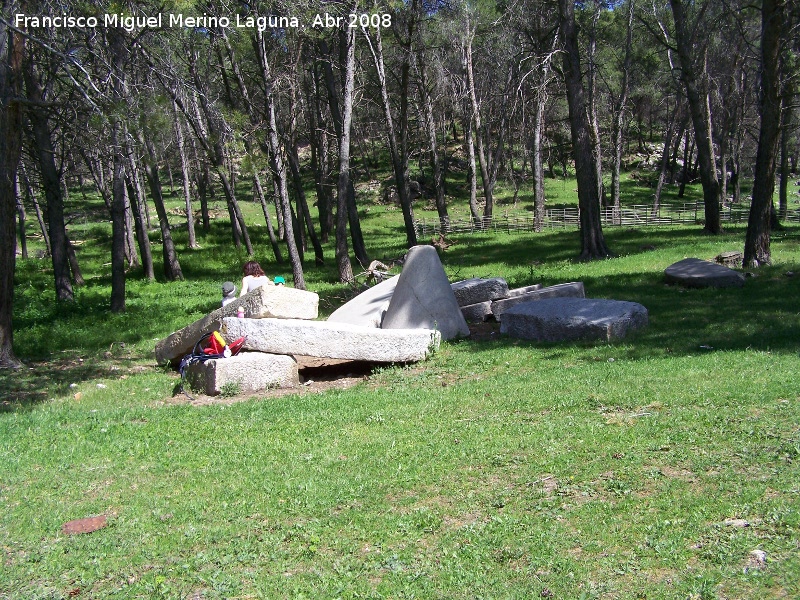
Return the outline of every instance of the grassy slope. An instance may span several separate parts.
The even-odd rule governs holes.
[[[17,276],[16,348],[32,362],[19,374],[0,373],[0,389],[6,390],[0,423],[0,543],[3,549],[0,596],[12,598],[107,597],[199,597],[638,598],[788,598],[800,595],[800,513],[798,507],[800,440],[799,277],[786,277],[786,271],[800,272],[800,228],[793,225],[773,238],[775,266],[763,270],[741,290],[684,290],[662,284],[663,268],[687,255],[707,258],[742,245],[744,229],[732,226],[722,237],[703,236],[697,228],[615,229],[605,232],[619,258],[590,264],[574,263],[578,240],[575,231],[464,237],[442,257],[450,279],[502,275],[513,285],[583,280],[589,296],[639,301],[650,310],[650,327],[632,338],[612,344],[540,344],[508,339],[446,343],[428,363],[383,369],[352,390],[198,408],[169,402],[177,377],[153,366],[150,353],[156,339],[216,306],[219,281],[232,278],[245,256],[229,247],[221,223],[201,239],[202,251],[180,253],[188,281],[169,285],[129,280],[127,313],[109,314],[107,251],[87,219],[81,255],[88,280],[74,307],[54,306],[47,261],[21,260]],[[397,212],[375,205],[364,216],[368,242],[376,257],[399,255],[403,240]],[[306,275],[328,312],[347,295],[330,267]],[[104,512],[111,526],[90,535],[68,537],[59,532],[64,521]],[[276,275],[263,230],[256,233],[260,260]],[[751,550],[767,552],[767,568],[751,568]],[[733,518],[747,520],[749,528],[724,524]]]

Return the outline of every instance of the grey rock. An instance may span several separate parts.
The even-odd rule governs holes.
[[[423,245],[413,247],[409,250],[401,273],[382,323],[382,330],[399,329],[419,329],[438,330],[444,340],[470,335],[469,328],[461,312],[450,284],[445,273],[435,248],[431,246]]]
[[[273,318],[316,319],[318,314],[319,296],[315,293],[282,286],[262,286],[231,303],[215,310],[204,317],[171,334],[166,338],[156,343],[155,350],[155,357],[158,364],[172,363],[175,367],[182,357],[190,352],[199,339],[215,330],[219,330],[223,318],[237,315],[238,307],[243,307],[245,318]]]
[[[487,301],[460,307],[462,314],[468,323],[481,323],[487,321],[492,315],[492,301]]]
[[[241,352],[235,356],[219,359],[214,359],[191,365],[186,370],[187,381],[193,390],[201,390],[206,394],[212,396],[220,394],[226,385],[237,386],[239,393],[252,393],[274,388],[296,387],[299,383],[298,365],[294,358],[290,356],[252,352]]]
[[[724,288],[729,287],[743,287],[745,280],[744,275],[725,266],[696,258],[688,258],[670,265],[664,272],[666,282],[695,288],[706,287]]]
[[[248,319],[224,318],[222,332],[226,339],[246,338],[244,349],[268,353],[369,361],[374,362],[410,362],[424,360],[438,347],[441,337],[438,331],[423,329],[379,329],[343,323],[286,319]]]
[[[390,278],[370,288],[343,305],[332,313],[327,320],[330,322],[347,323],[369,327],[380,328],[383,318],[393,294],[400,275]]]
[[[527,294],[542,289],[542,284],[534,284],[532,285],[518,288],[510,289],[504,298],[510,298],[518,296]]]
[[[570,282],[546,287],[520,293],[511,297],[492,302],[492,313],[497,320],[502,322],[504,314],[509,310],[517,305],[529,302],[553,298],[585,298],[585,290],[582,282]]]
[[[472,278],[450,284],[455,296],[458,304],[461,307],[507,297],[509,290],[507,282],[501,278]]]
[[[648,322],[648,313],[646,308],[638,303],[614,300],[575,298],[552,298],[524,303],[512,308],[504,313],[500,331],[513,337],[541,341],[562,341],[584,339],[609,341],[616,338],[622,338],[630,331],[646,326]]]

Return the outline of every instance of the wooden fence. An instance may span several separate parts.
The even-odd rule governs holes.
[[[631,227],[684,224],[689,225],[697,224],[704,219],[704,207],[702,203],[678,205],[666,205],[654,212],[652,205],[631,205],[623,207],[617,211],[612,208],[602,208],[601,213],[601,220],[603,227],[612,227],[616,226]],[[424,238],[442,233],[452,234],[492,232],[535,232],[534,218],[532,214],[523,216],[484,217],[479,220],[467,219],[450,219],[449,224],[436,219],[416,219],[415,224],[418,237]],[[567,228],[579,228],[579,211],[578,207],[546,209],[542,225],[542,229]],[[721,221],[731,223],[747,222],[749,214],[749,205],[728,205],[721,209]],[[800,222],[800,209],[793,209],[788,212],[784,221],[793,222]]]

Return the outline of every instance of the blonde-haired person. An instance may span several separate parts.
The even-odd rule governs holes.
[[[254,261],[249,261],[243,265],[243,277],[241,286],[240,297],[251,291],[265,285],[275,285],[265,274],[258,262]]]

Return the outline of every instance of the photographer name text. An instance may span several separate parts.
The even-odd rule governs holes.
[[[14,17],[14,26],[19,29],[90,29],[95,28],[122,29],[130,33],[147,29],[157,30],[174,28],[203,29],[233,28],[266,30],[278,28],[285,29],[310,27],[315,28],[369,27],[374,28],[391,27],[391,13],[352,13],[345,15],[334,15],[327,13],[318,13],[303,21],[294,16],[257,16],[236,14],[231,16],[201,15],[189,15],[169,13],[160,13],[149,16],[137,16],[115,13],[111,13],[100,16],[81,16],[68,14],[50,15],[32,15],[17,13]]]

